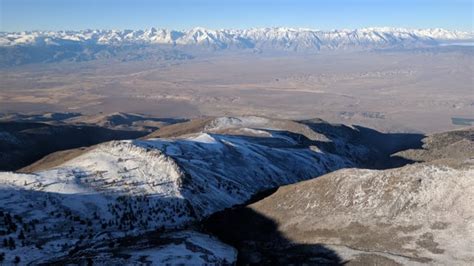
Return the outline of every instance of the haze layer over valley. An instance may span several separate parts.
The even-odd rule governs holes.
[[[452,122],[452,118],[471,119],[474,112],[473,77],[474,54],[472,46],[459,46],[472,40],[472,34],[439,30],[372,29],[327,32],[281,28],[241,31],[217,31],[198,28],[186,32],[158,31],[118,31],[3,33],[0,50],[5,65],[0,70],[0,112],[33,112],[50,111],[94,113],[127,112],[143,113],[161,117],[187,117],[233,115],[259,115],[295,119],[319,117],[335,122],[366,125],[385,131],[406,131],[433,132],[457,128]]]

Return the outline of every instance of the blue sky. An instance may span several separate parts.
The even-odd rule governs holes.
[[[6,0],[0,0],[0,31],[88,29],[143,29],[153,27],[175,29],[187,29],[198,26],[217,29],[229,28],[272,27],[278,26],[299,27],[322,29],[358,28],[372,26],[384,26],[418,28],[429,28],[440,27],[450,29],[473,30],[474,0],[329,0],[325,1],[313,0],[166,0]]]

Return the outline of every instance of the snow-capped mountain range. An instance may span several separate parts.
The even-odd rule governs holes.
[[[12,33],[0,32],[0,46],[29,45],[60,45],[77,43],[107,45],[134,44],[163,44],[176,46],[186,46],[195,45],[217,49],[234,48],[268,48],[290,50],[314,49],[318,50],[357,47],[384,47],[398,45],[421,44],[435,44],[442,41],[459,40],[472,40],[474,36],[472,32],[451,31],[443,29],[415,29],[393,28],[367,28],[351,30],[333,30],[329,31],[309,29],[280,27],[276,28],[261,28],[237,30],[229,29],[215,30],[198,27],[184,31],[151,28],[146,30],[93,30],[71,31],[36,31]]]
[[[111,59],[121,62],[150,60],[156,62],[185,60],[217,51],[249,52],[254,54],[280,52],[318,53],[328,51],[366,51],[388,49],[406,49],[432,47],[454,43],[472,43],[474,36],[472,32],[449,31],[442,29],[423,29],[416,30],[393,28],[369,28],[353,30],[337,30],[327,31],[307,29],[281,28],[264,28],[237,30],[214,30],[202,28],[194,28],[190,30],[182,31],[151,28],[147,30],[93,30],[71,31],[36,31],[11,33],[5,32],[0,32],[0,67],[4,67],[36,63],[73,62],[91,61],[101,59]]]

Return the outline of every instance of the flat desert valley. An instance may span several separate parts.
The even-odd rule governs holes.
[[[447,46],[423,49],[325,53],[313,54],[302,53],[258,54],[250,52],[230,53],[203,53],[192,58],[165,60],[122,61],[109,59],[80,62],[65,62],[49,64],[33,64],[0,69],[0,112],[6,113],[15,112],[78,112],[88,114],[120,112],[129,112],[169,118],[193,118],[206,116],[255,115],[288,119],[305,119],[317,117],[336,123],[357,124],[388,132],[414,132],[433,133],[462,127],[464,122],[474,118],[474,78],[473,74],[474,54],[471,47]]]

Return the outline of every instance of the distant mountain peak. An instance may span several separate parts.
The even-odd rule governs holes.
[[[45,44],[40,41],[48,38],[53,43],[60,43],[65,40],[72,40],[80,43],[85,42],[101,44],[121,44],[125,43],[156,44],[189,45],[197,45],[210,46],[214,48],[243,47],[248,47],[248,45],[242,45],[242,42],[250,42],[256,47],[260,46],[277,49],[288,48],[297,45],[298,49],[312,49],[318,50],[322,48],[333,49],[343,46],[350,46],[363,48],[373,45],[379,46],[383,43],[393,45],[411,43],[423,44],[423,41],[470,40],[474,39],[474,34],[470,32],[452,31],[438,28],[430,29],[414,29],[383,27],[370,27],[358,29],[326,30],[321,30],[305,28],[277,27],[270,28],[232,29],[224,29],[216,30],[203,27],[195,27],[191,29],[182,31],[176,30],[160,29],[152,28],[145,30],[94,30],[72,31],[37,31],[13,33],[0,32],[0,46],[29,45]],[[267,47],[269,43],[273,43],[286,37],[286,44],[275,45]]]

